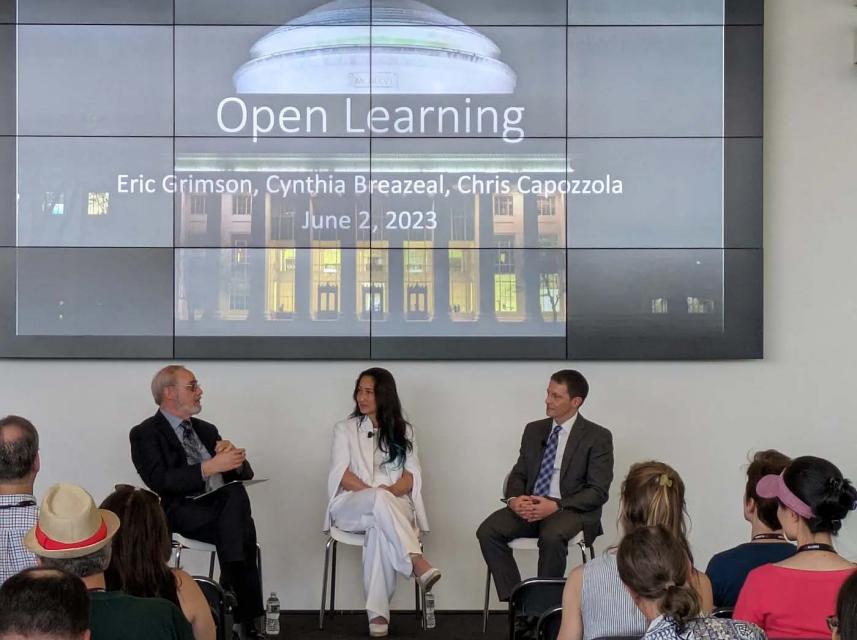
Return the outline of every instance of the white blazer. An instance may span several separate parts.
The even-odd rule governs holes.
[[[364,482],[371,485],[373,476],[374,462],[375,440],[367,436],[374,430],[371,421],[364,417],[355,417],[342,420],[334,425],[333,437],[327,487],[329,500],[322,531],[329,531],[331,524],[331,507],[338,496],[349,492],[342,488],[340,483],[347,468]],[[407,453],[403,467],[389,470],[394,482],[400,478],[404,469],[413,475],[413,484],[409,497],[414,510],[417,526],[420,531],[429,532],[429,526],[421,494],[422,478],[416,443],[413,436],[413,431],[409,426],[408,435],[413,444],[413,449]]]

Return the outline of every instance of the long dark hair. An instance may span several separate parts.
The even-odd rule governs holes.
[[[840,470],[828,460],[812,456],[794,458],[783,474],[783,480],[787,487],[799,498],[811,507],[814,517],[806,520],[810,533],[829,533],[835,536],[841,527],[842,521],[857,504],[857,491],[850,481],[844,478]]]
[[[844,582],[838,594],[837,600],[836,613],[839,625],[838,628],[841,640],[857,640],[857,572],[855,572]]]
[[[168,565],[171,552],[171,541],[166,519],[157,495],[145,490],[121,485],[102,502],[101,507],[112,511],[119,517],[121,525],[112,542],[112,554],[110,564],[105,573],[107,590],[118,590],[137,597],[161,597],[179,606],[176,577]]]
[[[376,418],[378,427],[379,449],[388,455],[387,463],[403,467],[407,454],[413,450],[413,442],[408,438],[407,429],[409,424],[404,418],[394,378],[388,370],[377,367],[373,367],[361,372],[356,381],[353,396],[355,407],[350,417],[363,417],[357,402],[357,396],[360,380],[364,377],[371,377],[374,382],[374,396],[376,404]]]
[[[681,629],[692,619],[700,616],[701,605],[699,596],[689,582],[690,567],[687,556],[678,538],[662,525],[640,527],[625,535],[619,546],[617,554],[617,566],[621,580],[639,597],[657,602],[658,609],[665,617],[669,618]]]

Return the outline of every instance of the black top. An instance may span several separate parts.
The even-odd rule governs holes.
[[[734,607],[741,589],[749,572],[757,567],[766,564],[779,562],[793,555],[796,550],[793,544],[786,542],[778,543],[745,543],[714,555],[709,562],[706,572],[712,583],[714,603],[716,607]]]

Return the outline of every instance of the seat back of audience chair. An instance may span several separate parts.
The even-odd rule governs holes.
[[[555,606],[545,611],[540,617],[537,626],[537,631],[536,635],[538,640],[555,640],[558,636],[562,618],[562,606]]]
[[[217,640],[232,640],[233,613],[237,602],[234,594],[230,591],[226,591],[217,583],[206,577],[194,575],[194,579],[201,589],[208,602],[217,630],[216,636]]]
[[[532,621],[533,628],[537,620],[548,610],[560,606],[562,601],[562,593],[566,582],[565,578],[550,578],[537,577],[524,580],[513,588],[509,601],[509,618],[510,640],[516,640],[516,630],[523,627],[526,621]]]

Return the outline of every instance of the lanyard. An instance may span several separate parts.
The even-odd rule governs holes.
[[[752,541],[761,540],[775,540],[786,541],[785,535],[778,533],[760,533],[752,536]]]
[[[27,507],[36,506],[37,503],[34,500],[30,499],[21,501],[15,504],[0,505],[0,510],[6,510],[10,509]]]
[[[828,544],[824,543],[812,543],[808,544],[802,545],[797,548],[796,553],[804,551],[826,551],[836,553],[834,547]]]

